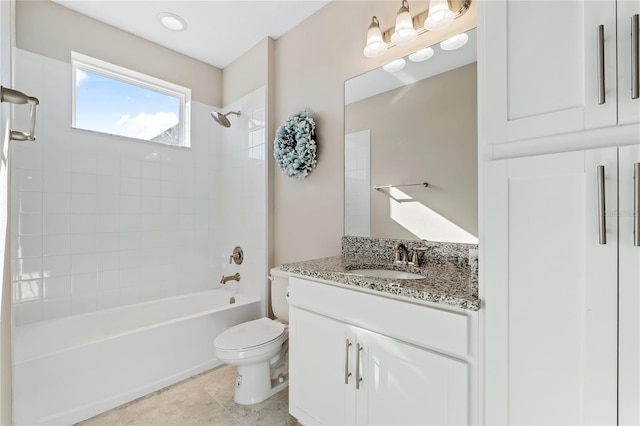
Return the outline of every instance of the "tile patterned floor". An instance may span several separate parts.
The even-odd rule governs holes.
[[[77,424],[77,426],[118,426],[122,425],[165,426],[209,425],[222,426],[254,425],[275,426],[300,426],[295,418],[288,414],[288,387],[261,403],[252,405],[238,405],[233,400],[233,396],[236,373],[235,367],[224,366],[186,380]]]

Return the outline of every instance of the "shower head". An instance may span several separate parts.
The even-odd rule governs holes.
[[[236,114],[234,115],[239,116],[241,115],[240,111],[234,112],[236,111],[230,111],[229,113],[223,114],[219,112],[211,112],[211,115],[214,120],[218,123],[224,127],[229,128],[231,124],[228,118],[226,117],[230,114]]]

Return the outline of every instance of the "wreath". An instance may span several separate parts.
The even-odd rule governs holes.
[[[316,157],[317,149],[315,138],[315,123],[309,112],[304,110],[289,117],[282,126],[277,129],[276,136],[274,143],[274,156],[280,168],[290,177],[294,177],[300,180],[304,178],[316,167],[317,163]]]

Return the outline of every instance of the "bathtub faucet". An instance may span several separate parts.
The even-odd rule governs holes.
[[[220,282],[221,284],[225,284],[229,281],[233,280],[238,281],[240,281],[240,274],[238,273],[233,274],[235,275],[225,276],[223,274],[222,278]]]

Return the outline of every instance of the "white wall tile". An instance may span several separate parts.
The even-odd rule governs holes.
[[[47,193],[71,193],[71,174],[69,171],[51,170],[44,170],[44,174],[43,191]],[[44,163],[47,164],[48,160]]]
[[[70,275],[71,271],[71,255],[57,255],[53,256],[43,256],[43,273],[44,277],[52,277]]]
[[[14,305],[16,325],[216,287],[221,274],[237,272],[226,269],[230,250],[239,243],[249,255],[242,266],[243,278],[263,276],[266,272],[265,222],[265,130],[257,131],[249,137],[247,116],[259,121],[264,119],[264,89],[255,91],[227,108],[242,111],[243,115],[229,130],[212,124],[209,114],[213,107],[193,101],[192,149],[184,150],[69,128],[71,101],[70,64],[16,49],[18,77],[57,101],[55,108],[51,102],[39,109],[39,142],[15,147],[12,173],[14,283],[33,281],[37,301],[20,298]],[[243,282],[243,290],[259,294],[265,283]],[[28,284],[21,284],[21,294],[30,294]]]
[[[73,275],[93,273],[97,273],[97,253],[84,253],[82,254],[71,254],[71,274]]]
[[[43,256],[63,255],[67,255],[71,253],[70,234],[59,234],[43,235]]]
[[[20,236],[16,238],[13,238],[12,242],[14,246],[13,248],[16,258],[41,257],[43,253],[43,240],[41,235],[27,235],[23,236]]]
[[[17,191],[36,191],[41,192],[43,187],[43,174],[42,169],[25,169],[15,169],[12,174],[12,188]]]
[[[59,276],[57,277],[43,278],[44,296],[46,300],[62,298],[67,298],[68,300],[71,296],[71,276]]]
[[[71,297],[62,297],[60,298],[47,300],[43,301],[43,320],[49,320],[59,318],[71,315]]]
[[[46,235],[57,234],[70,234],[70,214],[47,214],[42,217],[42,233]]]
[[[80,274],[71,276],[71,287],[72,297],[78,296],[91,295],[95,295],[97,292],[97,272],[92,274]]]
[[[41,192],[31,192],[19,191],[17,193],[17,197],[13,198],[11,202],[15,213],[42,213],[43,201]]]
[[[70,213],[71,209],[71,202],[72,196],[68,193],[61,193],[45,192],[43,195],[43,213],[47,214],[55,214]]]

